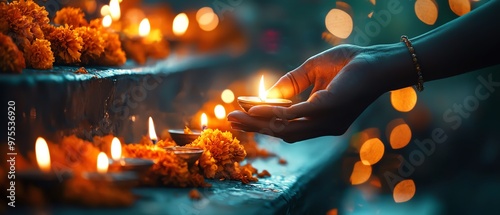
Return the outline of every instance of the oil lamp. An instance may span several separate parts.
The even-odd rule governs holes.
[[[238,104],[247,112],[251,107],[259,105],[265,105],[278,106],[287,107],[291,106],[292,103],[293,102],[287,99],[275,98],[267,98],[267,92],[264,85],[264,76],[262,76],[260,81],[259,90],[259,95],[258,97],[254,96],[239,96],[238,99]]]
[[[109,171],[131,171],[140,174],[145,173],[154,163],[152,160],[140,158],[122,158],[122,146],[120,140],[116,137],[114,137],[111,144],[111,159],[109,159]]]
[[[85,172],[81,175],[86,179],[98,183],[108,183],[114,186],[123,186],[127,187],[136,185],[139,181],[139,177],[136,173],[131,171],[115,172],[108,172],[109,166],[109,160],[107,156],[104,152],[100,152],[97,157],[97,171],[93,172]]]
[[[202,131],[206,129],[208,126],[208,119],[206,114],[202,112],[201,119],[201,130],[177,129],[169,129],[169,131],[171,138],[175,141],[177,145],[182,146],[192,142],[198,138],[201,134],[201,132]]]

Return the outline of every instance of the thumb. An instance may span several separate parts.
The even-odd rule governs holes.
[[[306,89],[313,83],[313,79],[310,78],[309,70],[304,64],[300,66],[284,75],[268,90],[268,98],[289,98],[299,94]]]

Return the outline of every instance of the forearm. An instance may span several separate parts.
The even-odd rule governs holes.
[[[500,63],[500,30],[498,26],[500,25],[500,0],[492,0],[484,5],[459,18],[451,21],[433,30],[419,36],[411,39],[414,48],[422,71],[424,80],[429,81],[448,77],[476,70]],[[384,91],[397,89],[408,86],[415,85],[418,77],[409,52],[403,41],[399,43],[384,45],[375,48],[372,50],[382,50],[379,56],[382,67],[385,68],[380,74],[384,79],[380,79]]]
[[[500,63],[500,28],[500,0],[493,0],[461,17],[458,18],[412,40],[414,46],[426,80],[428,81],[448,77],[483,68]]]

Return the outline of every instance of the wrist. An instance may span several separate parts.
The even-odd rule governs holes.
[[[418,80],[418,76],[415,70],[411,55],[408,50],[407,46],[402,42],[397,43],[378,45],[368,47],[368,55],[373,55],[375,64],[373,68],[375,68],[373,80],[377,83],[375,88],[383,93],[393,90],[415,85]]]

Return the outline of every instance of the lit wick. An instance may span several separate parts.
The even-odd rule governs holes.
[[[156,144],[158,140],[155,130],[154,125],[152,118],[153,117],[149,117],[149,136],[151,140],[154,143],[152,144]]]
[[[202,113],[201,118],[201,129],[202,131],[206,129],[207,129],[208,125],[208,121],[207,116],[205,113]]]

